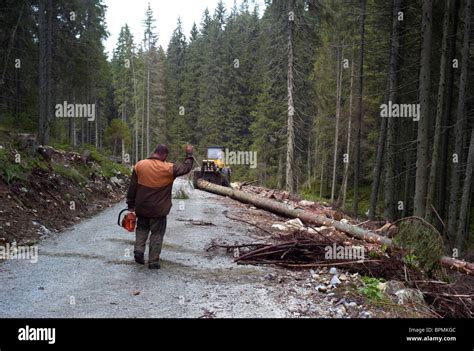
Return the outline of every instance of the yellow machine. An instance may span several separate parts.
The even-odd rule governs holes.
[[[205,160],[203,160],[200,169],[194,171],[194,182],[201,178],[212,183],[219,185],[226,186],[230,186],[231,178],[231,171],[229,167],[225,167],[225,155],[222,147],[217,146],[207,147],[207,156]]]

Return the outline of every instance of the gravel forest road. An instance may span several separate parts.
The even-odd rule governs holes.
[[[233,263],[232,257],[223,250],[209,252],[205,251],[212,240],[231,242],[250,242],[259,240],[251,237],[246,224],[227,219],[222,211],[232,209],[230,204],[221,200],[217,196],[193,189],[188,200],[175,200],[169,217],[162,255],[162,269],[150,270],[145,266],[135,264],[133,260],[134,235],[117,226],[115,217],[125,204],[118,204],[60,234],[54,234],[39,243],[38,263],[21,260],[9,260],[0,265],[0,318],[29,317],[37,318],[64,317],[129,317],[133,318],[150,317],[290,317],[288,309],[277,300],[281,297],[281,285],[265,276],[277,269],[267,267],[239,266]],[[212,222],[213,226],[197,225],[185,220],[190,219]],[[183,186],[182,180],[177,180],[176,185]],[[184,204],[184,209],[177,205],[180,201]]]

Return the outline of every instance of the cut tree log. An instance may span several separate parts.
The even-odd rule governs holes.
[[[446,267],[450,269],[454,270],[470,275],[474,275],[474,263],[472,263],[460,260],[446,256],[441,257],[441,264]]]
[[[368,242],[382,244],[389,246],[395,246],[391,239],[377,234],[354,225],[342,222],[319,215],[313,213],[305,210],[289,208],[286,204],[243,191],[217,185],[206,181],[202,179],[198,179],[196,183],[198,188],[205,191],[216,194],[229,197],[242,202],[251,204],[261,209],[290,218],[298,218],[305,223],[320,226],[332,227],[351,236]],[[441,260],[442,265],[448,268],[470,275],[474,275],[474,264],[449,257],[443,256]]]
[[[305,223],[321,226],[333,227],[338,230],[360,239],[370,242],[389,245],[392,245],[392,240],[355,226],[332,219],[303,210],[299,209],[291,209],[285,204],[243,191],[221,186],[199,179],[197,182],[198,188],[213,193],[230,197],[239,201],[252,204],[259,208],[290,218],[298,218]]]

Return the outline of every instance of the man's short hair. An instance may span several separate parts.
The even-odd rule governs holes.
[[[167,145],[163,144],[158,144],[154,152],[155,153],[159,155],[167,155],[169,152]]]

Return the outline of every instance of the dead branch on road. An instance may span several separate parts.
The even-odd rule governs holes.
[[[188,222],[193,225],[200,226],[215,226],[215,224],[214,223],[201,220],[193,219],[186,219],[178,218],[177,221]]]
[[[255,223],[253,223],[249,221],[244,220],[244,219],[231,216],[230,217],[227,213],[227,211],[223,211],[223,215],[224,214],[226,218],[237,221],[243,222],[253,226],[268,234],[273,235],[273,233],[269,231]]]

